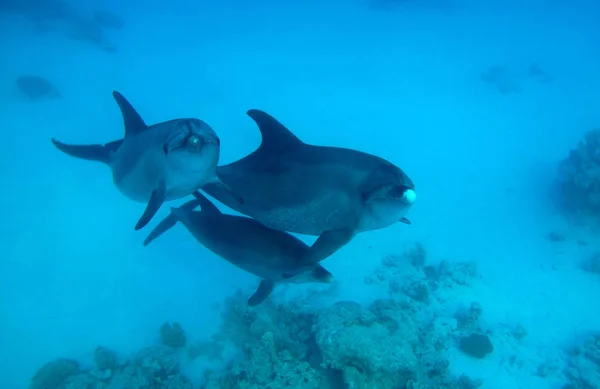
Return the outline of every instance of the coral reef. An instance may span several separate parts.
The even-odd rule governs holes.
[[[65,359],[58,359],[48,363],[38,370],[31,380],[29,389],[174,389],[192,389],[192,385],[180,372],[180,356],[176,349],[162,345],[154,345],[141,350],[132,358],[122,364],[118,363],[116,353],[101,346],[96,349],[94,355],[95,368],[90,370],[83,370],[76,361]]]
[[[236,326],[240,335],[234,340],[241,351],[224,372],[207,374],[205,389],[261,388],[370,388],[393,389],[406,387],[415,388],[477,388],[479,383],[466,379],[450,377],[447,372],[448,362],[443,356],[443,351],[453,343],[447,337],[447,326],[437,319],[432,322],[419,323],[416,316],[417,310],[408,303],[402,303],[393,299],[378,299],[366,308],[355,302],[341,301],[323,309],[305,310],[301,302],[296,306],[276,306],[271,302],[254,309],[246,307],[242,293],[229,300],[225,317],[234,321],[225,321],[220,335],[214,341],[222,341]]]
[[[483,334],[473,333],[473,334],[466,336],[461,337],[460,342],[460,349],[466,354],[479,359],[483,358],[492,352],[494,348],[489,337]]]
[[[61,385],[71,377],[80,373],[80,365],[75,361],[61,358],[47,363],[38,370],[31,380],[30,389],[48,389],[61,388]]]
[[[179,323],[176,322],[172,324],[168,323],[164,323],[160,328],[161,340],[162,344],[174,348],[181,348],[185,346],[187,341],[186,337],[185,332]]]
[[[365,277],[365,283],[370,284],[378,284],[388,286],[390,295],[394,296],[405,295],[418,302],[429,303],[430,294],[441,288],[451,289],[460,286],[470,286],[478,277],[476,265],[474,261],[454,262],[443,260],[436,265],[427,265],[426,260],[426,254],[421,244],[417,243],[402,255],[388,255],[382,262],[382,266],[372,275]],[[438,294],[438,298],[443,298],[443,294]]]
[[[94,361],[99,371],[116,370],[119,366],[116,353],[104,347],[100,346],[95,349],[94,355]]]
[[[475,301],[467,308],[440,314],[449,294],[458,294],[478,279],[475,263],[442,261],[437,265],[427,264],[427,252],[421,244],[416,244],[403,254],[387,256],[372,276],[365,279],[372,287],[384,289],[389,295],[364,305],[351,301],[340,301],[333,303],[316,303],[312,295],[279,305],[271,299],[256,307],[249,307],[242,291],[227,299],[223,310],[221,328],[210,338],[187,345],[185,333],[178,323],[166,323],[160,328],[161,344],[144,348],[131,358],[121,360],[114,352],[99,346],[94,353],[95,369],[85,370],[75,361],[61,359],[47,364],[32,378],[31,389],[113,389],[120,388],[143,389],[191,389],[193,384],[182,374],[181,362],[202,362],[205,370],[201,389],[257,389],[261,388],[336,389],[469,389],[481,387],[482,382],[452,375],[449,370],[448,349],[461,349],[478,358],[484,358],[493,351],[493,336],[480,328],[481,306]],[[233,350],[233,355],[225,356],[224,350]]]
[[[474,333],[471,328],[460,329],[457,318],[437,316],[430,304],[440,300],[439,295],[444,288],[466,287],[477,275],[474,263],[445,263],[430,268],[433,278],[427,276],[426,252],[421,244],[416,244],[404,254],[387,256],[373,276],[366,278],[367,283],[384,286],[391,296],[377,300],[366,306],[350,301],[340,301],[324,307],[317,307],[304,300],[278,307],[272,300],[257,308],[248,308],[241,292],[228,300],[223,317],[223,326],[213,340],[217,343],[232,342],[241,352],[233,359],[226,370],[207,374],[205,389],[264,388],[282,388],[286,387],[311,388],[395,389],[400,388],[477,388],[482,383],[465,377],[454,377],[449,374],[445,351],[452,347],[457,347],[461,336]]]
[[[597,219],[600,214],[600,129],[596,129],[586,133],[575,149],[571,150],[568,157],[560,162],[558,170],[558,184],[559,196],[558,200],[560,204],[565,210],[588,217],[591,216]]]
[[[574,348],[568,352],[569,356],[568,365],[565,371],[565,375],[569,382],[562,389],[592,389],[600,387],[600,334],[596,334],[591,336],[580,346]]]

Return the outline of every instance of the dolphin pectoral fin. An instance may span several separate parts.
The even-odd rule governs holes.
[[[209,182],[219,189],[222,193],[224,195],[229,197],[239,204],[244,204],[244,199],[240,195],[236,194],[230,186],[226,184],[218,178],[215,177],[215,179]]]
[[[320,265],[316,265],[312,271],[312,277],[313,277],[315,281],[325,283],[332,283],[334,280],[334,276],[326,269]]]
[[[240,204],[244,204],[244,198],[239,195],[235,194],[233,190],[228,186],[224,184],[223,184],[226,191],[236,202]]]
[[[310,248],[300,262],[300,266],[314,265],[327,258],[344,246],[355,236],[355,229],[337,229],[335,230],[330,230],[323,232]]]
[[[187,202],[178,208],[171,208],[171,213],[158,224],[150,233],[144,241],[143,245],[146,246],[150,244],[154,240],[170,229],[175,226],[178,221],[177,215],[176,214],[179,209],[189,210],[190,211],[197,207],[200,203],[199,199],[194,199]]]
[[[73,157],[83,159],[102,162],[106,164],[110,164],[110,157],[113,150],[105,145],[98,144],[88,145],[77,145],[65,144],[53,138],[51,140],[55,147],[64,153]]]
[[[169,214],[166,218],[161,221],[150,233],[146,238],[143,243],[144,247],[148,245],[154,240],[170,229],[176,225],[177,221],[175,215]]]
[[[410,220],[405,217],[402,217],[399,221],[402,223],[409,225],[413,224],[412,223]]]
[[[256,306],[263,302],[272,292],[274,288],[275,284],[273,281],[262,280],[259,286],[254,294],[249,298],[248,303],[249,306]]]
[[[107,143],[103,146],[111,151],[116,152],[121,145],[123,143],[124,139],[120,139],[118,140],[112,141],[108,143]]]
[[[164,202],[166,198],[166,188],[164,184],[160,184],[159,187],[152,192],[150,199],[145,210],[143,214],[135,226],[135,230],[139,230],[148,224],[149,222],[160,208]]]
[[[194,191],[192,194],[195,198],[195,202],[201,207],[201,211],[207,214],[221,214],[220,210],[209,200],[203,195],[198,191]]]

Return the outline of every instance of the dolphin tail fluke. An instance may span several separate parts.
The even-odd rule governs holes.
[[[170,229],[175,226],[179,219],[177,214],[183,210],[192,210],[200,205],[200,201],[196,198],[185,203],[178,208],[171,208],[171,213],[158,224],[150,233],[144,241],[144,246],[148,245],[157,238]]]
[[[256,306],[263,302],[272,292],[275,286],[275,282],[264,280],[262,280],[259,286],[254,294],[249,298],[248,303],[249,306]]]
[[[102,162],[106,164],[110,164],[110,159],[112,152],[118,148],[114,141],[107,145],[96,144],[90,145],[77,145],[65,144],[53,138],[52,139],[53,144],[62,152],[73,157],[83,159]]]

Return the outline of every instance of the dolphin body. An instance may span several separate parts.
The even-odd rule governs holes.
[[[185,226],[198,242],[217,255],[234,265],[262,279],[257,290],[248,300],[249,306],[257,306],[269,296],[278,282],[304,283],[309,282],[333,283],[333,276],[318,263],[310,267],[297,268],[298,261],[309,251],[309,246],[293,236],[285,232],[269,228],[248,217],[225,214],[221,213],[216,206],[200,193],[194,192],[196,199],[189,201],[179,208],[171,208],[171,214],[157,225],[145,240],[144,245],[148,244],[179,222]],[[193,211],[196,206],[201,206],[201,211]],[[292,277],[286,276],[293,273]]]
[[[216,169],[220,154],[220,141],[214,130],[204,121],[197,119],[176,119],[148,126],[129,102],[118,92],[114,91],[113,96],[119,106],[124,120],[125,138],[105,144],[85,145],[71,145],[52,139],[55,146],[64,153],[77,158],[103,162],[111,168],[114,183],[121,193],[134,201],[147,203],[147,207],[135,227],[136,231],[143,228],[152,218],[164,202],[187,196],[208,182],[232,196],[232,202],[243,202],[242,198],[236,195],[216,177]]]
[[[318,146],[304,143],[282,124],[265,112],[253,109],[246,112],[256,123],[262,135],[262,141],[258,149],[241,159],[217,168],[218,177],[236,193],[244,198],[243,204],[232,201],[222,187],[209,183],[203,187],[203,191],[233,209],[254,219],[268,227],[281,231],[320,236],[299,262],[311,266],[328,257],[345,245],[359,232],[385,228],[399,221],[410,224],[405,215],[416,198],[413,182],[400,168],[381,158],[362,152],[343,148]]]

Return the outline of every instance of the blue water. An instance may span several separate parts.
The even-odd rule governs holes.
[[[403,252],[416,241],[423,243],[431,263],[475,261],[480,275],[471,285],[449,294],[440,316],[461,304],[481,303],[485,325],[496,333],[493,354],[481,360],[469,358],[453,346],[446,351],[452,374],[482,379],[486,388],[559,388],[568,380],[563,371],[570,361],[563,349],[576,344],[590,331],[600,331],[600,275],[582,271],[579,262],[600,248],[599,232],[575,224],[558,212],[550,196],[559,164],[587,131],[600,126],[600,4],[592,1],[472,1],[414,0],[388,10],[372,6],[368,0],[171,2],[154,0],[139,2],[95,1],[76,5],[85,11],[100,5],[122,16],[126,23],[121,30],[107,30],[107,36],[118,48],[110,53],[90,43],[69,39],[59,32],[39,32],[26,17],[0,9],[0,125],[2,129],[0,269],[0,388],[25,388],[40,365],[62,356],[90,365],[95,347],[102,345],[126,356],[157,341],[157,330],[164,321],[179,320],[191,340],[207,339],[220,325],[223,301],[240,287],[249,294],[258,280],[206,251],[180,226],[147,248],[140,244],[147,233],[132,230],[144,207],[125,198],[113,187],[108,167],[64,156],[50,144],[51,136],[71,143],[102,143],[122,137],[122,119],[110,93],[115,89],[127,96],[148,124],[180,117],[199,117],[211,125],[221,137],[221,164],[236,160],[257,148],[261,135],[245,112],[251,108],[263,109],[276,117],[305,142],[358,149],[387,159],[401,167],[414,180],[419,198],[408,216],[413,225],[398,224],[380,231],[364,232],[323,263],[336,277],[338,286],[327,294],[330,301],[351,300],[366,304],[388,292],[365,282],[386,255]],[[33,101],[20,94],[13,81],[22,73],[41,75],[53,83],[63,98]],[[503,94],[481,80],[481,74],[496,64],[511,70],[520,93]],[[527,338],[517,344],[498,335],[504,327],[519,324],[528,330]],[[553,77],[549,84],[527,77],[527,68],[534,62]],[[205,367],[193,364],[185,369],[198,388]],[[546,378],[535,372],[549,357],[559,366]],[[560,231],[568,239],[559,243],[547,239],[551,231]],[[277,289],[273,298],[283,300],[295,287]],[[315,238],[302,236],[310,244]]]

